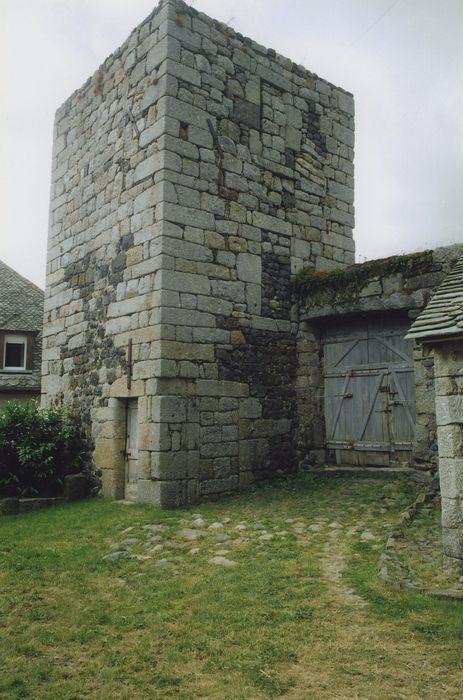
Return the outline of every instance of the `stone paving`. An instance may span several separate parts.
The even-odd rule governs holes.
[[[288,529],[281,529],[279,525],[273,525],[269,528],[258,522],[233,521],[226,517],[222,522],[208,521],[199,513],[195,513],[188,519],[180,519],[170,526],[155,524],[144,525],[139,527],[133,526],[119,533],[127,536],[110,545],[111,551],[102,558],[107,561],[113,561],[122,557],[128,557],[141,562],[149,560],[154,568],[172,568],[175,574],[179,573],[179,565],[187,566],[190,559],[198,555],[206,557],[208,562],[213,565],[228,567],[236,566],[237,562],[233,560],[233,552],[252,546],[263,547],[275,540],[281,540],[293,533],[298,534],[298,541],[302,541],[306,528],[306,522],[288,522]]]
[[[240,554],[251,549],[264,552],[287,542],[305,548],[314,546],[322,575],[334,596],[347,605],[364,606],[364,601],[343,583],[342,574],[348,562],[348,552],[355,541],[367,543],[374,549],[380,550],[382,545],[387,540],[389,523],[377,519],[377,514],[386,515],[389,509],[385,502],[375,503],[368,507],[351,505],[353,500],[347,499],[347,509],[342,513],[336,512],[336,518],[330,519],[330,509],[318,509],[314,513],[285,518],[278,513],[265,515],[265,523],[257,517],[225,518],[215,520],[198,511],[187,518],[171,516],[168,524],[149,523],[132,526],[121,531],[115,541],[108,543],[109,551],[102,558],[109,562],[125,558],[139,562],[143,572],[150,569],[163,570],[168,574],[176,576],[186,572],[191,564],[198,559],[210,567],[221,567],[230,568],[240,566]],[[363,510],[363,517],[359,518],[359,510]]]
[[[443,589],[451,585],[454,590],[463,589],[463,580],[449,580],[442,568],[442,543],[437,500],[421,506],[399,538],[396,533],[397,519],[401,510],[411,505],[414,496],[404,496],[398,483],[382,483],[378,488],[367,503],[365,495],[357,499],[346,493],[344,503],[334,502],[328,496],[309,512],[291,512],[292,517],[286,517],[284,510],[272,509],[255,512],[230,505],[219,516],[198,511],[185,518],[173,513],[159,523],[137,524],[120,531],[113,541],[108,541],[108,552],[103,555],[103,561],[131,560],[140,563],[140,574],[155,570],[176,576],[186,573],[192,564],[198,562],[209,568],[233,568],[250,559],[241,555],[252,552],[272,553],[272,548],[284,545],[310,548],[321,575],[337,603],[362,608],[366,603],[346,584],[343,574],[351,557],[363,556],[355,551],[355,544],[364,544],[377,553],[379,578],[389,586],[410,590]],[[387,580],[381,575],[387,558]],[[124,584],[126,579],[118,578],[119,583]],[[132,505],[121,500],[122,505]]]

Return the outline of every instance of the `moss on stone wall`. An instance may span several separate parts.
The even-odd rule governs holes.
[[[330,288],[336,288],[337,292],[344,291],[356,294],[369,282],[374,278],[383,277],[397,273],[401,273],[407,276],[412,276],[422,273],[433,271],[433,253],[431,249],[421,252],[368,261],[364,263],[327,271],[318,271],[311,267],[304,268],[295,276],[293,282],[296,293],[300,297]]]

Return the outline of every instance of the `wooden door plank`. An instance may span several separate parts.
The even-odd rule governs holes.
[[[353,349],[358,343],[360,339],[356,338],[352,343],[349,343],[348,347],[344,349],[344,350],[340,356],[336,361],[332,367],[337,367],[344,359]]]
[[[126,430],[126,468],[125,497],[129,500],[137,500],[138,488],[138,399],[128,399],[126,409],[127,413]]]
[[[411,358],[406,354],[397,348],[396,348],[389,342],[383,337],[378,336],[374,336],[373,339],[381,343],[395,354],[399,356],[401,359],[406,361],[410,366]]]
[[[414,432],[415,422],[410,412],[408,405],[408,401],[406,398],[401,385],[396,374],[392,368],[391,370],[391,374],[394,379],[395,384],[401,401],[402,401],[404,411],[410,426],[412,430],[412,435]]]
[[[335,450],[337,461],[371,464],[388,464],[396,449],[404,458],[411,448],[409,429],[413,435],[413,388],[409,383],[408,378],[413,368],[410,346],[403,338],[409,326],[407,322],[389,318],[376,319],[359,322],[346,322],[328,330],[325,335],[325,359],[324,364],[327,448]],[[387,375],[391,376],[391,388],[396,391],[401,404],[389,403],[389,393],[379,393]],[[347,391],[351,392],[352,401],[346,401]],[[389,413],[388,408],[395,409]]]
[[[331,433],[330,434],[332,439],[334,438],[338,421],[342,408],[342,406],[350,379],[350,372],[347,370],[344,383],[341,394],[340,393],[338,404],[336,410],[334,419]]]
[[[385,373],[386,372],[381,372],[376,383],[374,392],[373,397],[367,410],[367,414],[366,415],[357,439],[360,441],[363,437],[369,420],[374,408],[376,402],[376,398],[379,392]]]

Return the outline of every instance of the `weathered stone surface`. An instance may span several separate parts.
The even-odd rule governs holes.
[[[442,512],[442,524],[444,528],[462,528],[463,524],[463,509],[462,507],[463,499],[459,498],[449,498],[443,497],[441,502]],[[462,533],[462,541],[463,539],[463,531]]]
[[[103,560],[106,561],[113,561],[117,560],[126,555],[126,551],[116,551],[112,552],[107,555],[103,556]]]
[[[449,558],[456,561],[455,565],[463,560],[463,539],[461,529],[461,527],[453,528],[443,527],[443,547],[444,555]]]
[[[227,558],[223,556],[215,556],[210,559],[210,563],[216,565],[222,566],[227,568],[231,568],[235,566],[236,566],[236,562]]]
[[[251,128],[258,130],[260,129],[260,105],[241,99],[235,99],[234,114],[235,120],[244,124]]]
[[[247,253],[239,253],[237,256],[237,263],[236,263],[238,278],[239,279],[245,282],[253,282],[259,284],[261,277],[261,258],[257,255],[251,255]]]
[[[159,169],[159,159],[154,155],[149,157],[143,161],[135,168],[134,175],[134,182],[137,182],[146,178],[150,177],[155,172]]]
[[[186,528],[179,531],[178,536],[182,539],[188,541],[199,539],[205,536],[205,534],[203,531],[196,529],[192,529]]]
[[[463,412],[463,384],[462,379],[463,349],[460,341],[449,341],[438,344],[434,351],[436,368],[436,410],[439,457],[439,476],[442,499],[442,516],[444,561],[449,568],[463,571]]]
[[[210,530],[214,530],[223,529],[224,526],[223,523],[218,522],[214,522],[207,528]]]
[[[181,479],[187,479],[189,475],[188,453],[184,450],[180,451],[174,451],[157,453],[153,452],[152,457],[151,475],[153,479],[162,480],[167,480],[171,481]]]
[[[353,262],[352,153],[345,145],[353,143],[352,97],[291,63],[227,30],[182,2],[162,4],[105,63],[94,79],[73,95],[58,113],[54,154],[45,330],[45,401],[68,401],[80,412],[99,467],[103,469],[104,494],[123,497],[128,460],[126,406],[138,409],[138,480],[131,497],[167,508],[232,491],[252,481],[295,469],[296,384],[296,322],[291,310],[291,271],[305,263],[326,265]],[[121,65],[124,90],[113,78]],[[175,21],[180,7],[183,22]]]
[[[436,396],[436,415],[438,423],[441,426],[452,424],[463,424],[463,395],[449,395],[445,396]]]
[[[463,455],[463,419],[461,424],[454,424],[438,425],[437,429],[439,453],[440,459],[447,458],[454,458]]]
[[[455,498],[462,494],[463,494],[463,459],[460,454],[456,456],[448,458],[443,458],[439,457],[439,477],[442,496],[450,498]]]

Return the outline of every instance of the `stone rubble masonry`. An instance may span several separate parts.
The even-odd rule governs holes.
[[[260,479],[296,469],[296,320],[291,311],[290,277],[307,263],[321,270],[353,263],[353,183],[354,105],[352,95],[177,0],[165,0],[153,12],[58,111],[55,122],[43,355],[44,402],[68,401],[81,412],[87,433],[93,439],[95,464],[102,469],[105,495],[123,497],[126,400],[137,399],[139,420],[138,499],[168,507],[229,493]]]
[[[439,454],[439,475],[442,503],[442,516],[444,563],[447,568],[463,571],[463,349],[461,341],[444,341],[434,346],[435,372],[435,396]]]
[[[344,319],[398,315],[410,319],[410,324],[425,307],[433,293],[461,255],[463,251],[463,245],[454,245],[436,249],[430,253],[428,261],[411,275],[387,271],[387,260],[381,273],[381,267],[360,285],[355,295],[338,289],[337,281],[327,281],[325,286],[309,294],[299,293],[297,301],[299,323],[297,339],[297,358],[296,383],[298,426],[296,435],[299,465],[307,467],[327,462],[328,455],[324,447],[325,435],[323,401],[324,390],[323,373],[323,335],[326,322],[337,318],[341,323]],[[434,399],[434,358],[433,349],[427,345],[415,344],[413,352],[414,358],[416,405],[416,420],[412,462],[414,468],[423,470],[436,469],[437,457],[436,411]],[[457,436],[445,426],[438,430],[450,432],[445,441],[445,450],[449,451]]]

